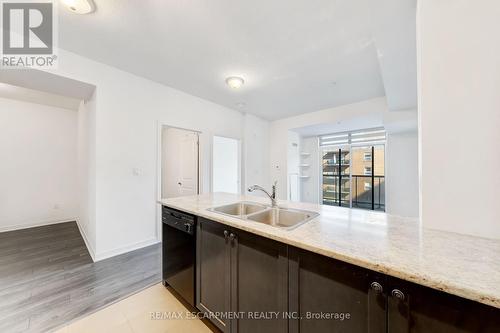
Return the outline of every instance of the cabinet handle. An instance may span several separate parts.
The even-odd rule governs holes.
[[[394,289],[393,291],[392,289],[391,296],[392,296],[396,298],[401,301],[404,301],[405,297],[405,295],[402,291],[398,289]]]
[[[234,241],[236,237],[237,236],[233,233],[232,232],[229,236],[229,239],[232,241]]]
[[[383,288],[381,284],[377,282],[372,282],[370,286],[371,289],[375,291],[375,292],[379,294],[383,292]]]
[[[224,238],[227,239],[229,235],[229,232],[226,230],[224,230]]]

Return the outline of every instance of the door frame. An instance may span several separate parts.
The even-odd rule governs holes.
[[[162,219],[162,206],[160,202],[162,198],[162,132],[164,128],[173,128],[181,130],[188,131],[198,134],[198,182],[197,191],[199,195],[201,192],[201,187],[203,183],[203,163],[201,157],[203,156],[202,151],[204,148],[201,141],[201,137],[202,131],[195,129],[191,129],[173,125],[170,123],[161,121],[157,121],[157,155],[156,182],[156,200],[157,204],[156,215],[156,237],[158,241],[161,241]]]

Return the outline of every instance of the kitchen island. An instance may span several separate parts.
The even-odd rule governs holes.
[[[274,289],[261,289],[271,296],[260,299],[271,308],[279,302],[279,311],[303,313],[308,306],[313,310],[328,309],[329,299],[335,309],[344,304],[352,316],[358,315],[357,324],[345,331],[388,331],[392,323],[399,329],[393,331],[424,332],[436,327],[462,328],[464,332],[481,331],[478,325],[486,329],[500,325],[500,319],[495,322],[491,318],[500,317],[500,241],[468,236],[422,228],[417,220],[392,216],[384,213],[302,203],[278,202],[278,206],[317,212],[318,216],[292,230],[286,230],[269,225],[226,215],[208,210],[214,207],[242,201],[270,204],[266,198],[219,193],[161,200],[161,204],[198,217],[198,283],[197,287],[198,299],[203,291],[200,274],[206,271],[208,276],[212,267],[202,266],[207,253],[221,251],[225,253],[226,259],[220,257],[219,270],[230,266],[228,274],[220,288],[229,290],[226,299],[218,301],[221,309],[234,310],[242,297],[252,298],[235,287],[253,283],[237,277],[249,275],[261,261],[275,270],[268,276],[255,277],[256,282],[265,283],[267,278],[275,278]],[[273,329],[285,331],[308,331],[306,321],[296,318],[276,323]],[[229,252],[222,247],[227,240],[225,233],[242,243],[238,251]],[[223,331],[240,331],[238,319],[230,319],[218,325]],[[243,260],[246,254],[249,261],[254,260],[247,272]],[[269,255],[251,257],[255,248]],[[220,248],[212,248],[219,238],[213,238],[220,232]],[[351,305],[340,299],[344,296],[354,301]],[[336,294],[340,287],[345,285],[346,289]],[[362,324],[358,318],[362,315],[366,317]],[[317,324],[312,318],[310,328]],[[316,296],[309,300],[307,295],[314,295],[317,291]],[[320,290],[311,290],[316,284]],[[205,308],[200,310],[208,312],[213,310]],[[366,310],[366,314],[353,312]],[[278,290],[275,298],[272,290]],[[355,304],[363,304],[358,310]],[[339,298],[328,296],[329,292]]]

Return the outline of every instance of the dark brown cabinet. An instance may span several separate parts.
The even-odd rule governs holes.
[[[225,226],[199,217],[197,228],[197,237],[196,241],[197,245],[196,268],[196,306],[202,312],[220,329],[225,332],[229,332],[229,327],[230,323],[224,315],[230,308],[230,249],[228,246],[228,239],[224,236]]]
[[[210,320],[225,333],[269,332],[276,333],[320,333],[324,332],[375,333],[485,333],[500,332],[500,310],[495,308],[402,280],[304,250],[204,219],[199,217],[197,231],[197,259],[196,267],[197,307],[201,311],[212,315]]]
[[[197,242],[197,308],[203,312],[214,314],[219,313],[224,314],[210,319],[214,324],[224,332],[231,333],[246,333],[261,332],[284,333],[288,331],[288,321],[285,315],[287,311],[288,285],[288,268],[287,245],[228,227],[199,217],[198,223]],[[262,317],[272,313],[274,317]]]
[[[286,245],[272,240],[242,231],[231,231],[230,237],[231,241],[231,311],[244,314],[242,318],[233,320],[232,332],[245,333],[264,332],[275,333],[286,333],[288,329],[288,321],[286,317],[288,293],[288,261]]]
[[[386,332],[386,313],[387,301],[379,287],[384,283],[384,276],[346,263],[298,249],[289,247],[289,272],[290,276],[289,301],[289,308],[292,313],[297,313],[297,318],[290,320],[290,332],[297,333],[346,332],[355,333],[360,332],[381,333]]]
[[[495,308],[422,286],[397,279],[388,276],[387,280],[388,314],[388,332],[393,333],[439,333],[443,332],[450,333],[487,333],[500,332],[500,310]]]
[[[383,333],[487,333],[500,332],[500,310],[439,291],[371,271],[333,259],[290,247],[289,252],[290,282],[289,297],[290,311],[296,311],[301,319],[290,320],[290,332],[298,333],[315,332]],[[342,320],[339,314],[349,314],[349,320]],[[321,314],[331,315],[329,319],[321,319]],[[337,318],[331,317],[337,313]]]

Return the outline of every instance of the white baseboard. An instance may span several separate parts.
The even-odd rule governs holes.
[[[99,261],[119,255],[125,253],[145,247],[156,244],[160,242],[156,237],[150,239],[125,246],[121,247],[111,250],[96,254],[95,261]]]
[[[95,250],[91,244],[86,233],[84,228],[81,225],[81,223],[79,219],[76,219],[77,224],[78,228],[90,255],[92,260],[95,262],[96,261],[95,256]]]
[[[49,225],[59,224],[62,223],[73,222],[77,221],[77,218],[70,218],[68,219],[56,220],[36,222],[37,223],[23,224],[4,226],[0,226],[0,233],[3,232],[18,230]]]
[[[10,231],[25,229],[42,226],[51,225],[70,222],[75,222],[80,232],[91,257],[94,262],[102,260],[118,255],[152,245],[153,245],[158,243],[162,241],[156,237],[111,250],[96,254],[95,250],[91,244],[87,235],[78,218],[72,218],[68,219],[53,221],[46,221],[34,223],[17,225],[12,225],[8,226],[0,227],[0,233]]]

